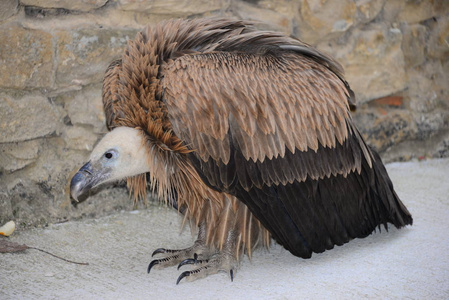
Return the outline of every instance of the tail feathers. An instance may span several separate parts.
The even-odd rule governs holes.
[[[392,223],[395,227],[399,228],[403,227],[407,225],[412,225],[413,219],[410,213],[398,196],[394,190],[393,185],[382,162],[380,157],[376,152],[372,150],[373,158],[374,158],[373,167],[375,183],[375,187],[373,190],[377,197],[376,198],[380,199],[386,211],[387,222]]]

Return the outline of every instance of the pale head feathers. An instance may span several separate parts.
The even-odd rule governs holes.
[[[148,172],[150,171],[148,164],[148,154],[144,146],[144,142],[145,140],[141,130],[128,127],[118,127],[106,134],[95,147],[91,154],[90,159],[92,165],[100,166],[103,168],[109,168],[110,172],[107,181],[114,181]]]

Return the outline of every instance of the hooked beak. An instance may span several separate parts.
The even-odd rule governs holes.
[[[86,192],[90,190],[96,183],[97,181],[94,176],[92,166],[90,161],[81,167],[77,173],[72,177],[70,184],[70,193],[72,198],[77,202],[79,202],[78,198]]]

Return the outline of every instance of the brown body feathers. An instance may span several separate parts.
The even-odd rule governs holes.
[[[257,31],[245,22],[223,19],[167,21],[145,29],[128,46],[121,59],[110,64],[104,80],[103,99],[109,129],[121,126],[139,128],[145,137],[145,146],[148,150],[149,183],[163,200],[174,199],[189,221],[205,230],[207,245],[221,250],[231,236],[237,244],[235,248],[237,257],[245,250],[249,254],[258,243],[268,245],[271,236],[296,256],[306,257],[371,233],[378,226],[389,222],[400,228],[412,222],[411,216],[394,191],[390,180],[378,155],[366,145],[352,121],[349,108],[354,99],[338,63],[302,42],[279,33]],[[145,196],[146,178],[144,174],[128,180],[129,185],[137,197]]]

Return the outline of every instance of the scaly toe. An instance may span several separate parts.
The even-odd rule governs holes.
[[[157,249],[153,252],[151,256],[153,257],[158,254],[171,254],[181,251],[179,250],[174,250],[162,248],[159,248]]]
[[[176,255],[169,256],[164,258],[156,259],[150,262],[147,269],[147,273],[150,273],[151,270],[154,266],[159,265],[161,268],[175,265],[179,262],[180,258],[179,259],[179,254],[174,254]]]
[[[238,263],[236,259],[231,255],[221,252],[213,255],[211,259],[207,260],[198,260],[196,256],[192,259],[187,259],[183,261],[179,264],[178,268],[184,265],[189,264],[193,264],[195,265],[202,264],[201,267],[181,273],[177,280],[176,284],[179,284],[185,277],[187,281],[191,281],[206,277],[210,275],[216,274],[220,272],[226,272],[230,277],[232,282],[233,281],[235,273]]]
[[[177,269],[179,270],[181,266],[191,264],[194,265],[198,265],[206,263],[208,263],[209,260],[208,259],[200,260],[198,259],[198,255],[195,253],[193,258],[189,258],[184,260],[180,262]]]
[[[186,264],[201,264],[204,262],[208,262],[198,259],[203,257],[208,258],[211,254],[212,250],[204,244],[203,240],[196,240],[194,245],[188,248],[184,249],[175,250],[163,248],[158,248],[152,253],[152,257],[160,255],[158,258],[150,262],[147,269],[148,274],[156,265],[158,269],[173,266],[179,264],[178,268]]]

